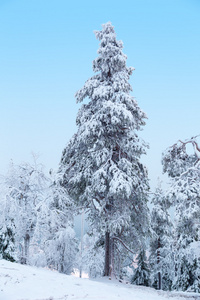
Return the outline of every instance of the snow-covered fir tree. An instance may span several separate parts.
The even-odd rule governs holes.
[[[161,182],[159,181],[152,200],[153,207],[151,213],[151,223],[152,233],[150,243],[150,257],[149,257],[151,272],[151,282],[152,286],[158,289],[171,290],[174,277],[174,270],[173,245],[173,227],[170,216],[169,211],[171,204],[168,198],[164,196],[164,193],[161,186]]]
[[[175,256],[175,268],[176,274],[174,288],[178,290],[200,292],[200,236],[200,222],[199,224],[200,216],[200,148],[197,141],[198,141],[197,137],[184,141],[179,141],[171,147],[167,149],[163,156],[163,162],[164,170],[168,175],[172,177],[172,182],[168,194],[174,202],[175,206],[175,221],[176,225],[175,232],[175,247],[177,250]],[[192,146],[192,151],[187,147]]]
[[[77,116],[78,131],[68,143],[62,154],[59,172],[62,176],[62,183],[79,207],[88,208],[88,217],[91,223],[104,237],[105,255],[105,273],[107,277],[114,268],[114,241],[120,243],[128,234],[130,227],[135,228],[135,236],[131,239],[138,245],[145,236],[141,233],[146,231],[148,215],[147,200],[148,181],[146,169],[140,161],[141,155],[146,153],[147,145],[139,138],[138,133],[145,124],[146,115],[140,108],[134,98],[130,93],[132,90],[129,79],[133,71],[133,67],[126,67],[126,56],[122,51],[123,45],[122,41],[117,41],[114,28],[109,21],[102,26],[102,30],[95,32],[96,37],[100,42],[98,56],[93,62],[93,69],[96,75],[87,80],[83,87],[76,94],[77,103],[89,98],[88,104],[83,104]],[[143,224],[139,226],[139,224],[143,220]]]
[[[5,196],[6,194],[6,190],[7,190],[4,184],[4,178],[2,175],[0,178],[0,197],[1,201],[0,212],[1,217],[0,220],[0,259],[4,259],[12,261],[15,261],[16,257],[15,236],[15,229],[14,220],[12,216],[11,218],[11,213],[12,209],[9,202],[9,198]]]
[[[137,258],[137,267],[134,271],[134,273],[131,279],[131,284],[146,286],[149,286],[150,284],[150,272],[149,265],[147,261],[147,258],[145,250],[141,250]]]
[[[15,250],[14,239],[14,235],[12,229],[6,226],[6,224],[4,224],[4,225],[0,227],[0,259],[3,259],[8,260],[14,262],[15,260]]]

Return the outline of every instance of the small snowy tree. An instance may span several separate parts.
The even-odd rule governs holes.
[[[152,234],[150,242],[150,255],[149,259],[151,268],[152,286],[158,289],[171,290],[174,274],[173,247],[172,249],[173,241],[173,228],[169,212],[169,208],[171,204],[168,198],[164,196],[164,193],[161,187],[161,183],[159,182],[153,197],[152,202],[153,206],[151,214],[151,222]]]
[[[147,258],[146,255],[145,250],[142,250],[139,254],[137,258],[137,267],[134,272],[134,274],[131,279],[131,284],[146,286],[149,286],[150,282],[150,271],[149,266],[147,262]]]
[[[145,154],[147,146],[138,136],[138,132],[145,123],[146,115],[139,107],[135,99],[130,94],[132,88],[128,81],[133,69],[126,66],[126,56],[122,51],[123,45],[121,41],[117,41],[113,26],[109,22],[103,25],[103,29],[94,33],[100,41],[99,55],[93,62],[93,70],[98,73],[87,80],[84,86],[76,94],[77,102],[81,102],[86,98],[90,98],[88,104],[83,104],[77,116],[78,131],[69,142],[63,152],[60,165],[59,172],[62,176],[61,184],[66,187],[69,194],[77,204],[77,206],[87,208],[90,222],[104,236],[105,256],[105,273],[107,277],[114,268],[114,243],[116,237],[123,239],[130,227],[131,221],[135,226],[135,235],[139,239],[145,238],[139,230],[135,220],[146,219],[148,214],[147,201],[148,179],[146,170],[140,161],[141,155]],[[143,232],[146,225],[147,221],[143,223]]]
[[[5,193],[4,197],[5,197],[4,217],[5,223],[7,230],[12,229],[12,234],[13,232],[15,246],[17,253],[18,261],[26,265],[29,261],[29,256],[30,244],[34,237],[37,222],[38,210],[40,204],[44,199],[45,189],[48,185],[48,181],[43,171],[43,167],[36,162],[36,159],[32,165],[25,163],[18,165],[11,164],[9,171],[7,175],[4,179]],[[12,228],[10,226],[12,223]]]
[[[89,234],[88,233],[84,235],[83,243],[84,247],[83,246],[82,261],[82,267],[85,272],[88,273],[89,277],[92,278],[103,276],[104,266],[104,255],[105,255],[104,251],[103,242],[104,242],[98,232],[94,230],[95,231]]]
[[[75,232],[72,227],[68,226],[66,228],[58,231],[55,235],[53,239],[49,240],[46,246],[45,252],[48,266],[57,270],[62,273],[64,273],[70,275],[73,271],[73,270],[76,266],[77,253],[78,249],[77,244],[77,240],[75,234]]]
[[[178,290],[188,290],[198,292],[200,292],[199,284],[200,280],[199,273],[199,251],[194,251],[200,240],[200,228],[199,224],[200,214],[200,147],[198,146],[197,137],[184,141],[179,141],[171,147],[167,149],[163,156],[163,164],[164,170],[168,175],[172,177],[172,182],[168,194],[174,202],[175,206],[175,221],[176,225],[175,230],[175,245],[177,250],[175,255],[176,267],[176,275],[174,288]],[[193,152],[186,146],[191,145]]]
[[[78,249],[78,243],[75,232],[73,228],[73,220],[75,213],[75,209],[72,202],[67,194],[65,189],[61,185],[60,187],[59,181],[56,177],[54,173],[52,173],[50,178],[51,182],[50,186],[49,186],[45,201],[41,205],[38,214],[38,220],[36,230],[36,240],[40,240],[40,248],[44,251],[46,260],[46,264],[50,267],[55,269],[62,273],[71,274],[76,266],[77,255]],[[41,252],[41,258],[38,257],[37,265],[39,265],[39,260],[43,257]]]

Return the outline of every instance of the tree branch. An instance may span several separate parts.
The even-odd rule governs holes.
[[[117,240],[118,241],[123,245],[125,249],[132,253],[134,255],[136,254],[123,242],[120,238],[116,237],[112,237],[113,240]]]

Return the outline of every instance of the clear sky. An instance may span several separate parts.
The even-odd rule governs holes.
[[[76,130],[75,120],[77,112],[80,106],[76,104],[74,94],[93,73],[92,68],[92,60],[97,57],[98,42],[93,34],[93,30],[101,30],[101,24],[111,21],[115,28],[118,39],[124,41],[124,53],[128,56],[127,65],[136,67],[130,82],[133,88],[133,93],[142,109],[147,113],[149,119],[141,135],[150,145],[150,150],[144,160],[149,170],[149,175],[153,186],[162,172],[161,163],[161,152],[180,138],[184,139],[200,133],[200,0],[103,0],[99,1],[81,0],[72,1],[62,0],[0,0],[0,157],[0,174],[6,173],[11,158],[16,163],[31,160],[31,152],[40,153],[40,161],[45,165],[47,170],[51,168],[57,169],[63,148]]]

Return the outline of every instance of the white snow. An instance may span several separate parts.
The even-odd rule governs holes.
[[[171,298],[175,300],[194,299],[200,299],[200,294],[190,293],[178,293],[160,292],[150,288],[135,286],[104,278],[96,280],[83,279],[58,273],[54,271],[12,263],[4,260],[0,260],[0,300],[57,300],[88,299],[93,300],[97,299],[108,300],[165,300]]]

